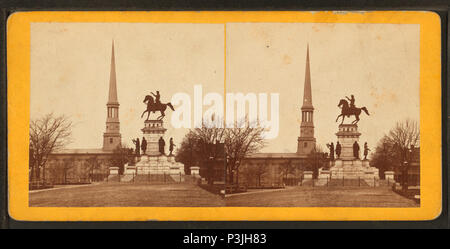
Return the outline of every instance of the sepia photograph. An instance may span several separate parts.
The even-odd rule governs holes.
[[[218,23],[35,22],[30,25],[29,180],[28,207],[388,207],[419,208],[421,204],[421,157],[420,64],[420,24],[373,23],[243,22]]]

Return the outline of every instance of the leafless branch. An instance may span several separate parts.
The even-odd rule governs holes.
[[[65,116],[54,116],[53,113],[44,115],[43,117],[30,121],[30,170],[39,172],[39,169],[44,168],[50,154],[63,148],[71,142],[71,134],[72,122]]]

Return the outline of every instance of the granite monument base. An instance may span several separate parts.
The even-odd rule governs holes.
[[[338,180],[352,179],[363,180],[370,186],[374,186],[378,184],[379,176],[379,171],[376,167],[371,167],[368,160],[361,160],[359,159],[347,160],[338,159],[333,162],[331,162],[331,166],[328,174],[328,171],[319,170],[319,179],[327,177],[331,180],[335,179]]]
[[[157,174],[174,175],[184,175],[184,166],[182,163],[176,162],[174,157],[172,156],[158,155],[160,156],[151,156],[143,155],[138,163],[136,163],[136,174],[139,175]]]

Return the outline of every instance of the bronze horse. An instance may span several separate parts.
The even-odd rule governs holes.
[[[338,107],[341,107],[342,106],[341,114],[337,116],[336,122],[338,121],[339,117],[342,117],[342,121],[341,124],[343,124],[346,115],[348,118],[350,115],[354,115],[356,120],[352,121],[352,124],[355,124],[359,122],[359,115],[361,114],[361,110],[362,110],[368,115],[370,115],[366,107],[356,108],[358,107],[352,108],[350,108],[348,103],[347,100],[343,99],[341,99],[338,105]]]
[[[163,119],[165,115],[165,111],[167,108],[168,105],[172,111],[175,111],[174,108],[170,102],[165,104],[161,103],[155,103],[154,99],[152,96],[148,95],[147,94],[143,102],[146,103],[147,103],[147,109],[142,113],[141,118],[143,117],[146,112],[147,112],[147,119],[145,120],[149,120],[149,117],[151,112],[155,113],[156,111],[160,111],[160,113],[161,115],[156,119],[159,120]]]

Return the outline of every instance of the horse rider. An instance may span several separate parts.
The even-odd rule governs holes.
[[[155,95],[152,91],[151,94],[155,97],[155,101],[158,108],[159,107],[161,106],[160,96],[161,98],[159,91],[158,92],[157,90]]]
[[[346,96],[346,97],[350,102],[350,109],[353,110],[355,109],[355,100],[354,95],[351,95],[351,98],[350,98]]]

